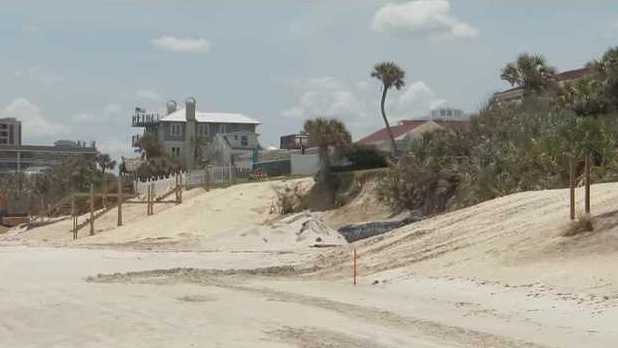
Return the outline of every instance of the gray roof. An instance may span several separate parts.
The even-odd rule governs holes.
[[[207,113],[196,111],[196,121],[204,123],[225,123],[248,124],[260,124],[260,122],[249,117],[245,115],[237,113]],[[164,117],[159,121],[164,122],[186,122],[186,113],[185,109],[181,109]]]

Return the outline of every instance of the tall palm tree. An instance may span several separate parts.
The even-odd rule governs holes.
[[[388,120],[385,111],[385,102],[388,90],[393,87],[399,90],[404,87],[405,83],[404,81],[405,73],[399,66],[392,62],[384,62],[375,65],[373,70],[370,76],[379,79],[383,84],[383,89],[381,99],[381,113],[388,133],[391,140],[392,150],[394,157],[397,153],[397,146]]]
[[[539,93],[554,85],[556,71],[554,67],[548,65],[543,55],[533,55],[525,53],[520,55],[515,62],[507,64],[502,70],[501,74],[501,78],[514,86],[520,87],[524,89],[524,93],[528,94],[531,92]]]
[[[329,148],[334,147],[340,149],[350,144],[351,142],[351,136],[342,122],[335,119],[327,119],[319,117],[318,118],[305,121],[304,127],[304,131],[308,134],[310,143],[318,146],[321,167],[320,170],[320,181],[325,182],[328,180],[330,168]]]

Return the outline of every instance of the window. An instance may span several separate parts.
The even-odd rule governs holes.
[[[248,146],[248,136],[242,136],[241,139],[241,146]]]
[[[172,123],[170,126],[170,136],[182,136],[183,124],[179,123]]]
[[[198,136],[200,136],[204,137],[208,136],[208,124],[199,124],[198,127],[197,132]]]
[[[175,157],[180,157],[180,151],[181,151],[180,147],[173,147],[171,148],[172,154],[172,156]]]

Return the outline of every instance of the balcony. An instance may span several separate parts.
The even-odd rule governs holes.
[[[156,126],[158,125],[161,118],[158,113],[139,113],[135,113],[132,117],[132,127],[139,127],[146,128]]]
[[[139,142],[142,137],[141,135],[134,135],[133,134],[131,143],[133,148],[137,148]]]

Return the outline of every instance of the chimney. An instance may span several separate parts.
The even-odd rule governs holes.
[[[167,102],[167,115],[169,115],[177,111],[177,104],[175,100],[171,100]]]
[[[186,105],[186,120],[189,121],[195,121],[196,119],[196,102],[195,98],[191,97],[190,97],[188,98],[187,98],[185,103]]]

